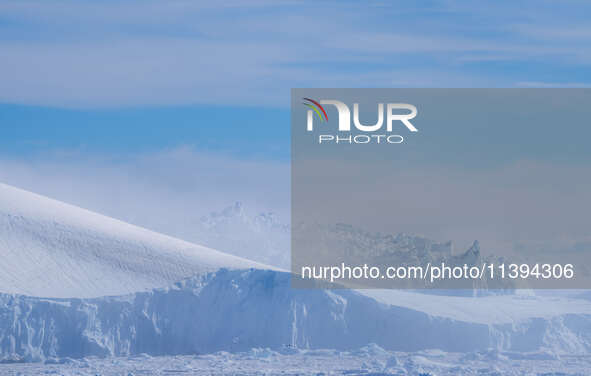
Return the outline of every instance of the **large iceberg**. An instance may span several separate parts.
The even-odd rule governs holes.
[[[37,361],[52,358],[146,354],[156,355],[210,353],[217,351],[246,351],[253,348],[290,349],[355,349],[373,342],[387,350],[412,351],[431,349],[459,352],[495,350],[525,352],[548,351],[555,353],[586,354],[591,350],[591,304],[588,300],[563,297],[520,295],[472,297],[427,295],[409,291],[293,289],[288,272],[159,234],[37,195],[0,184],[0,360],[5,361]]]

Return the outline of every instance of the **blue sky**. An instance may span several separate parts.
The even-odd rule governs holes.
[[[591,3],[582,0],[552,1],[424,1],[420,2],[364,1],[303,1],[261,0],[216,2],[131,0],[127,1],[9,0],[0,2],[0,180],[157,230],[190,239],[191,224],[204,212],[240,199],[255,210],[274,210],[289,216],[289,89],[298,87],[591,87],[591,21]],[[501,152],[518,163],[558,161],[540,145],[524,148],[514,143]],[[590,131],[577,124],[580,138],[572,140],[569,163],[578,162],[586,168],[590,155],[585,141]],[[482,136],[470,155],[494,160],[500,152]],[[544,166],[531,181],[532,185],[548,172]],[[450,181],[449,191],[462,182]]]
[[[143,153],[182,146],[190,146],[202,150],[212,150],[229,153],[238,157],[261,158],[271,158],[277,160],[288,160],[289,154],[289,110],[277,108],[234,107],[213,105],[140,107],[109,109],[78,109],[0,104],[0,122],[2,126],[2,136],[0,140],[0,156],[17,158],[42,156],[48,152],[60,150],[73,150],[90,154],[110,154],[119,158],[134,153]]]
[[[230,1],[219,4],[188,1],[75,1],[7,0],[0,5],[0,119],[5,129],[1,142],[3,154],[37,152],[42,143],[48,148],[86,147],[96,151],[141,150],[185,143],[202,147],[234,149],[239,153],[267,154],[283,159],[287,149],[289,89],[293,87],[554,87],[589,86],[591,73],[591,24],[585,15],[591,13],[591,4],[584,1],[487,1],[476,4],[457,1],[395,2],[373,1]],[[240,142],[246,134],[254,134],[256,141]]]

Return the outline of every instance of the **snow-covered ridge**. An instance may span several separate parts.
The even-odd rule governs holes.
[[[188,277],[217,270],[221,267],[232,268],[271,268],[264,265],[157,233],[83,209],[0,183],[0,292],[45,297],[72,297],[85,298],[112,295],[119,295],[166,286]]]

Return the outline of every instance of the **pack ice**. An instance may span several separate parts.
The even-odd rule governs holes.
[[[288,272],[163,235],[0,183],[0,361],[39,361],[49,358],[100,356],[126,356],[145,353],[153,355],[209,353],[220,351],[245,351],[252,348],[313,348],[355,349],[373,342],[388,350],[411,351],[430,349],[459,352],[488,350],[587,354],[591,348],[591,302],[585,299],[552,296],[512,295],[473,297],[428,295],[404,291],[300,290],[291,288]]]

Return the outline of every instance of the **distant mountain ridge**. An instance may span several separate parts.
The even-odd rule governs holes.
[[[276,214],[272,212],[263,212],[253,215],[248,214],[242,203],[238,201],[220,211],[211,213],[207,216],[203,216],[197,225],[195,238],[202,244],[235,255],[288,270],[290,266],[290,226],[281,222]]]

